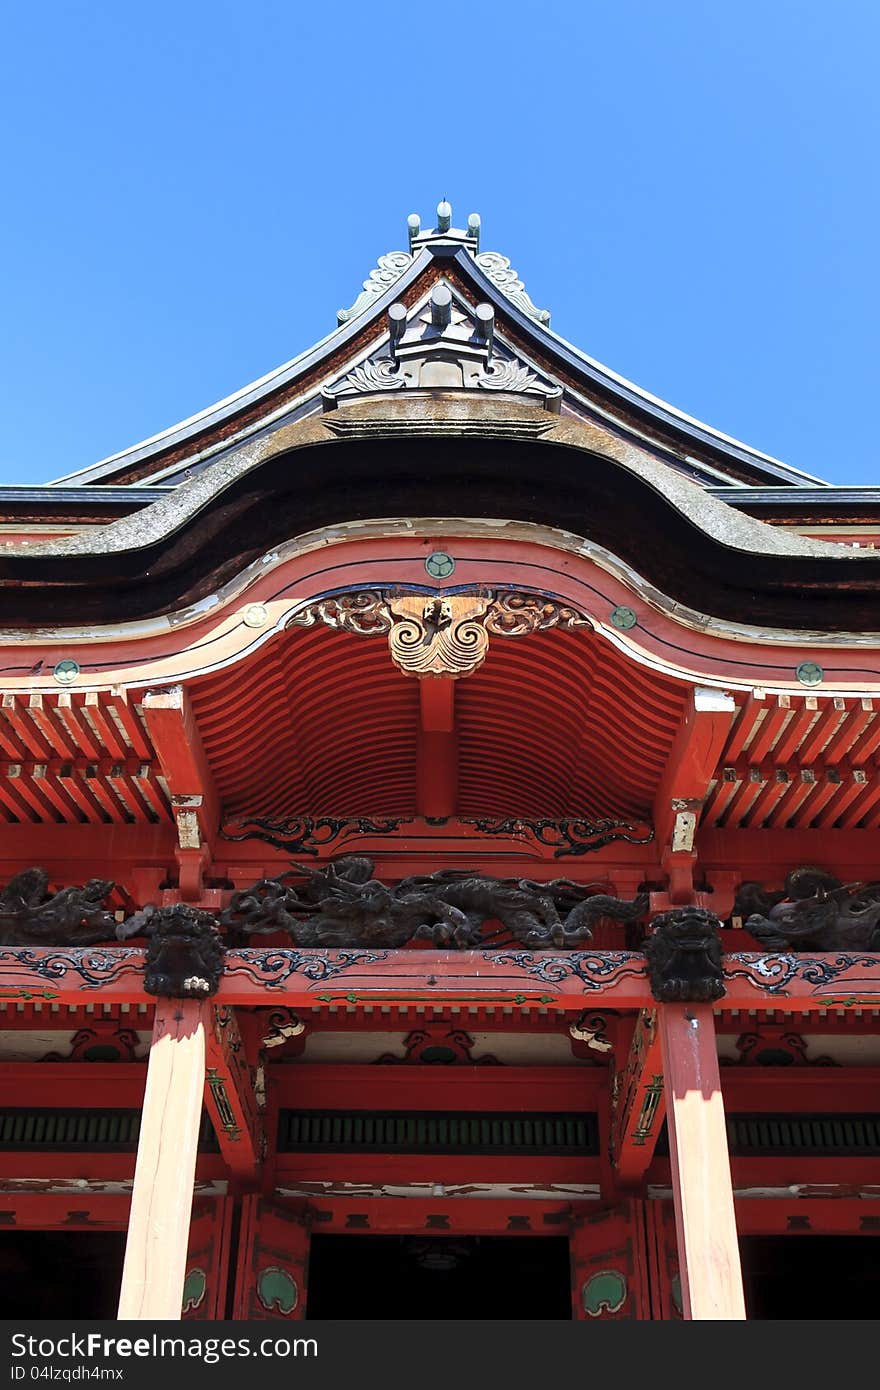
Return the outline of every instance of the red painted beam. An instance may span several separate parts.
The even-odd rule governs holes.
[[[605,1069],[574,1066],[410,1065],[317,1064],[299,1061],[293,1066],[269,1067],[269,1080],[274,1100],[281,1106],[327,1109],[472,1111],[479,1114],[489,1110],[535,1112],[593,1110],[600,1104],[600,1089],[606,1079]]]
[[[666,1108],[662,1053],[656,1009],[648,1009],[639,1014],[626,1062],[615,1081],[611,1136],[611,1155],[617,1181],[622,1187],[639,1185],[652,1160],[657,1139],[665,1118]]]
[[[737,1226],[741,1235],[814,1235],[818,1234],[835,1235],[855,1234],[873,1236],[880,1236],[880,1226],[866,1209],[867,1203],[861,1198],[825,1198],[817,1197],[768,1200],[757,1198],[737,1198],[735,1203]],[[795,1247],[792,1258],[797,1259],[797,1251]]]
[[[742,753],[749,739],[753,734],[761,714],[768,708],[763,691],[752,691],[738,708],[739,712],[733,725],[727,745],[723,751],[722,760],[726,765],[737,760]]]
[[[205,1104],[210,1115],[224,1159],[235,1177],[244,1181],[253,1181],[257,1179],[266,1148],[266,1141],[254,1091],[252,1070],[249,1065],[234,1009],[227,1006],[215,1006],[206,1033],[206,1059]]]
[[[749,762],[759,764],[773,749],[783,727],[790,716],[791,706],[791,696],[784,694],[776,695],[774,704],[767,711],[749,747]]]
[[[315,1231],[352,1235],[360,1229],[362,1233],[415,1234],[436,1229],[438,1212],[449,1221],[442,1229],[469,1235],[510,1234],[520,1232],[531,1235],[561,1235],[569,1231],[574,1214],[568,1202],[521,1199],[470,1198],[397,1198],[385,1196],[379,1198],[313,1198],[310,1203]],[[366,1225],[352,1228],[348,1221],[352,1211],[366,1219]]]
[[[799,750],[804,737],[815,720],[819,702],[816,696],[805,696],[802,706],[798,709],[781,736],[774,751],[776,762],[780,765],[786,764]]]
[[[729,1157],[735,1199],[746,1198],[756,1191],[767,1190],[777,1192],[786,1199],[791,1197],[856,1196],[863,1192],[865,1197],[880,1198],[880,1184],[877,1180],[877,1160],[875,1156],[846,1157],[837,1154],[823,1156],[798,1154],[789,1156]],[[646,1177],[654,1195],[662,1197],[667,1190],[671,1194],[671,1167],[668,1159],[656,1157]],[[864,1202],[866,1212],[872,1209]]]
[[[94,1231],[99,1230],[126,1230],[131,1200],[127,1194],[104,1194],[75,1189],[72,1185],[70,1193],[0,1193],[0,1223],[4,1230],[35,1230],[70,1229]]]
[[[786,1067],[784,1088],[780,1088],[778,1070],[774,1068],[722,1066],[720,1070],[721,1084],[725,1107],[731,1113],[824,1113],[837,1114],[865,1112],[872,1113],[876,1110],[876,1100],[880,1086],[880,1067],[873,1066],[837,1067]],[[880,1168],[875,1173],[880,1184]]]
[[[146,1062],[89,1063],[65,1062],[1,1062],[0,1067],[0,1106],[10,1108],[95,1107],[139,1108],[142,1100],[146,1076]],[[66,1024],[68,1030],[82,1025],[84,1020],[80,1018]]]
[[[209,840],[216,830],[219,818],[219,804],[212,777],[188,694],[180,685],[163,689],[149,690],[144,694],[142,705],[144,720],[172,798],[191,802],[197,818],[202,840]]]
[[[276,1190],[320,1194],[328,1184],[347,1189],[353,1182],[360,1189],[371,1187],[378,1196],[388,1187],[419,1186],[427,1193],[437,1184],[449,1189],[459,1187],[461,1196],[473,1193],[476,1185],[504,1185],[515,1187],[519,1193],[535,1189],[545,1192],[554,1185],[561,1185],[569,1196],[577,1196],[568,1190],[575,1185],[586,1187],[598,1198],[601,1185],[602,1162],[600,1157],[574,1153],[566,1155],[524,1154],[386,1153],[314,1152],[276,1155],[273,1173]]]
[[[669,753],[654,800],[653,816],[656,837],[661,848],[671,847],[675,850],[691,851],[696,824],[729,734],[736,710],[733,698],[724,692],[697,687],[690,694],[689,702]]]
[[[585,1006],[620,1009],[653,1008],[643,955],[624,951],[581,952],[502,950],[479,952],[250,949],[228,952],[217,1003],[268,1007],[275,1001],[289,1008],[410,1004],[442,1008],[449,1004],[582,1011]],[[776,954],[745,952],[725,956],[726,1009],[786,1009],[796,1013],[823,1007],[877,1007],[880,1003],[880,952],[848,958],[840,953]],[[0,947],[0,1001],[81,1003],[155,1002],[143,992],[143,950],[129,947],[72,950]]]
[[[455,680],[441,677],[427,677],[419,680],[420,722],[416,753],[416,810],[421,817],[442,819],[454,816],[458,810],[459,750],[455,713]]]

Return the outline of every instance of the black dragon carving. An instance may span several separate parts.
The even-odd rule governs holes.
[[[111,941],[115,937],[116,923],[114,915],[103,906],[114,885],[112,881],[91,879],[82,887],[66,887],[50,895],[48,874],[44,868],[32,867],[17,874],[0,893],[0,946],[55,946],[78,947]]]
[[[756,882],[741,884],[732,914],[742,919],[745,928],[765,950],[788,951],[880,950],[880,882],[858,882],[846,884],[824,870],[810,866],[794,869],[786,876],[784,891],[768,891]]]
[[[560,878],[543,884],[525,879],[497,879],[471,871],[449,870],[410,877],[391,887],[375,879],[373,861],[363,856],[344,856],[322,869],[301,867],[277,879],[262,879],[251,888],[237,892],[219,918],[234,943],[255,935],[284,931],[297,946],[401,946],[410,941],[426,940],[432,945],[471,948],[484,944],[483,927],[487,921],[497,921],[507,933],[527,946],[569,947],[590,939],[593,924],[601,917],[623,922],[636,921],[648,909],[646,895],[627,902]],[[306,880],[295,885],[287,881],[295,877]]]

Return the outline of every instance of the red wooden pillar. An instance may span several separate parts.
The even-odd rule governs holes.
[[[119,1308],[119,1319],[180,1319],[186,1275],[193,1193],[205,1074],[205,1004],[195,1000],[161,998],[157,1001],[138,1147]]]
[[[684,1318],[696,1320],[744,1320],[745,1313],[729,1159],[712,1006],[707,1004],[660,1004],[659,1009],[667,1104],[667,1112]]]

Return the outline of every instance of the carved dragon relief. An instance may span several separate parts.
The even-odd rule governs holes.
[[[590,620],[573,607],[544,596],[517,591],[487,591],[469,594],[405,594],[391,590],[362,590],[313,602],[289,620],[288,626],[314,627],[319,622],[333,629],[365,636],[386,634],[391,658],[403,673],[415,676],[444,676],[457,679],[474,673],[486,658],[491,637],[516,638],[552,628],[590,627]]]
[[[374,862],[366,856],[345,855],[319,868],[300,864],[278,878],[261,878],[250,888],[233,893],[227,907],[218,913],[179,903],[158,907],[148,904],[120,923],[102,904],[115,885],[103,880],[49,894],[46,870],[32,868],[16,876],[0,894],[1,944],[9,948],[56,947],[80,957],[82,944],[148,938],[144,985],[148,993],[178,997],[207,998],[218,990],[226,951],[260,935],[284,934],[289,938],[291,961],[300,948],[394,949],[424,941],[436,948],[482,949],[499,937],[511,938],[527,949],[519,954],[550,978],[563,961],[529,956],[531,950],[575,950],[566,959],[575,964],[585,956],[576,949],[591,939],[593,924],[602,919],[623,923],[645,922],[650,898],[643,892],[631,900],[619,899],[564,878],[547,881],[495,877],[468,870],[442,869],[389,884],[374,878]],[[870,960],[880,955],[880,887],[879,883],[843,885],[823,870],[802,869],[787,876],[788,898],[773,892],[769,918],[752,912],[746,924],[768,951],[862,949]],[[725,987],[719,918],[699,906],[680,906],[653,918],[644,948],[652,994],[659,1002],[710,1001],[723,997]],[[808,963],[827,980],[856,957],[841,954]],[[740,912],[764,891],[758,884],[745,884],[738,902]],[[788,974],[776,979],[772,974],[760,979],[761,987],[779,993]],[[96,952],[94,962],[105,972],[111,957]],[[610,962],[615,953],[596,952],[590,959]],[[793,955],[774,959],[793,970]]]
[[[846,884],[829,872],[811,865],[794,869],[788,873],[782,890],[768,890],[756,882],[744,882],[738,891],[732,914],[766,951],[789,951],[880,950],[880,882],[857,881]]]
[[[116,928],[115,916],[104,905],[114,886],[113,881],[92,879],[83,887],[65,887],[54,893],[49,892],[49,875],[44,868],[35,867],[24,870],[12,878],[0,894],[0,946],[31,946],[54,945],[61,941],[70,946],[87,946],[112,939]]]
[[[473,872],[448,869],[406,878],[391,886],[374,878],[374,862],[366,856],[346,855],[319,869],[303,865],[280,878],[259,880],[252,888],[235,893],[218,920],[233,940],[240,942],[254,935],[286,933],[296,947],[382,946],[395,948],[422,940],[436,947],[475,948],[487,942],[482,930],[488,922],[499,923],[504,932],[528,947],[572,947],[592,938],[592,925],[601,918],[624,922],[637,921],[648,909],[648,897],[641,894],[631,901],[617,899],[561,878],[544,883],[523,879],[499,879]]]

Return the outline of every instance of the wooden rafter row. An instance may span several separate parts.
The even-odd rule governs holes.
[[[55,694],[4,693],[0,699],[0,818],[8,823],[55,824],[96,823],[155,823],[171,819],[167,792],[156,757],[138,710],[123,693],[60,691]]]
[[[769,756],[780,765],[792,760],[806,765],[821,756],[826,763],[834,763],[845,757],[858,761],[869,757],[880,748],[880,712],[871,698],[835,697],[823,699],[816,695],[797,696],[786,694],[772,696],[756,689],[740,702],[723,755],[723,763],[733,763],[743,755],[752,763],[759,763]]]
[[[876,829],[880,824],[880,769],[875,766],[854,766],[848,762],[830,766],[820,764],[815,766],[776,766],[769,762],[754,766],[741,760],[735,764],[722,766],[712,784],[703,815],[703,825],[746,828],[847,829],[857,827]]]

